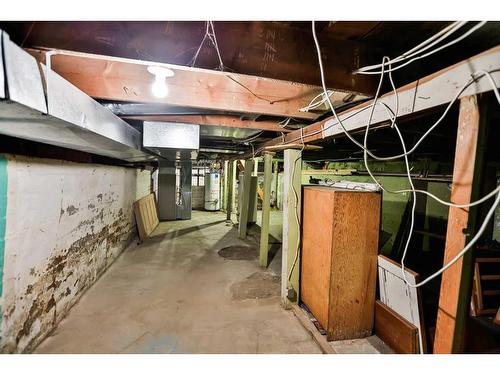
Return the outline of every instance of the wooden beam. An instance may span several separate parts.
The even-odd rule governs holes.
[[[242,200],[240,207],[239,218],[239,239],[245,239],[247,235],[247,230],[248,218],[250,210],[249,204],[250,206],[251,183],[251,179],[253,167],[253,159],[246,159],[245,162],[245,168],[242,182],[241,180],[239,185],[243,187]]]
[[[283,307],[290,308],[291,304],[297,304],[299,300],[299,295],[300,257],[297,253],[301,235],[300,230],[301,226],[297,219],[297,215],[300,221],[301,215],[302,194],[301,185],[302,151],[297,149],[286,149],[284,153],[283,200],[283,221],[282,264],[281,289],[281,297]]]
[[[227,200],[226,209],[226,222],[232,223],[231,217],[233,208],[233,187],[234,165],[234,161],[225,161],[225,186],[227,186],[227,191],[226,189],[225,195]]]
[[[397,89],[397,97],[399,101],[399,117],[404,118],[451,102],[461,88],[470,78],[471,73],[480,70],[491,71],[491,75],[498,85],[500,81],[500,45],[478,55],[437,72],[424,78]],[[263,144],[262,148],[273,145],[300,141],[302,134],[305,143],[343,136],[343,131],[335,118],[332,116],[325,120],[320,121],[303,128],[302,132],[297,130],[287,134],[283,143],[283,137],[278,137]],[[343,124],[348,131],[354,132],[364,130],[368,121],[370,113],[370,101],[343,112],[339,116]],[[461,94],[460,98],[493,90],[487,78],[483,78],[470,86]],[[377,105],[373,115],[371,127],[389,125],[390,118],[382,105]],[[379,100],[395,110],[396,106],[396,96],[391,92],[382,96]]]
[[[205,30],[205,22],[192,22],[166,21],[156,22],[26,22],[26,31],[17,37],[25,46],[41,46],[62,49],[70,46],[78,51],[189,66],[204,36]],[[282,22],[254,21],[221,22],[217,21],[214,25],[220,52],[224,64],[234,72],[276,79],[291,80],[307,84],[320,85],[316,52],[313,44],[310,22],[304,27],[295,27],[293,22],[288,25]],[[364,43],[351,40],[339,33],[337,37],[330,32],[322,32],[318,29],[318,37],[321,44],[328,86],[334,89],[369,94],[373,93],[377,83],[377,77],[350,74],[357,68],[377,62],[382,55],[375,48]],[[211,69],[217,68],[219,62],[216,53],[211,43],[207,39],[196,60],[196,66]],[[358,32],[362,29],[361,25],[356,25]],[[8,30],[16,28],[5,25]]]
[[[458,204],[466,204],[479,197],[483,161],[486,123],[481,118],[476,96],[461,98],[457,135],[452,188],[450,200]],[[463,351],[465,321],[469,312],[473,266],[473,252],[469,251],[452,266],[442,274],[441,286],[434,344],[434,353],[458,353]],[[460,252],[471,238],[476,226],[477,209],[473,207],[468,209],[450,207],[448,215],[448,222],[445,247],[444,264],[448,262]]]
[[[223,115],[148,115],[146,116],[123,116],[122,118],[132,119],[146,121],[153,121],[186,123],[210,126],[216,126],[251,129],[288,133],[292,130],[283,128],[278,125],[278,121],[272,121],[266,120],[262,121],[248,120],[241,119],[239,116]]]
[[[318,113],[298,111],[302,107],[307,106],[314,97],[322,92],[321,87],[246,75],[166,64],[152,63],[140,60],[135,60],[67,51],[53,50],[50,59],[50,68],[90,96],[95,98],[116,101],[160,103],[175,106],[209,109],[230,112],[260,114],[312,120],[318,118]],[[175,76],[165,79],[170,93],[164,98],[157,98],[152,93],[151,88],[155,77],[147,71],[147,67],[152,65],[164,67],[173,71]],[[42,63],[46,61],[46,51],[29,49],[28,51]],[[340,105],[349,94],[338,92],[333,97],[334,102]]]
[[[271,183],[272,177],[272,161],[273,153],[264,153],[264,195],[262,201],[262,216],[261,225],[260,248],[260,266],[266,268],[268,264],[269,240],[270,212]]]

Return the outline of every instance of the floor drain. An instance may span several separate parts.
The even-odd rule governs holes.
[[[218,251],[219,256],[227,259],[234,260],[253,260],[257,258],[258,254],[256,248],[248,246],[241,246],[237,245],[235,246],[229,246],[222,249]]]

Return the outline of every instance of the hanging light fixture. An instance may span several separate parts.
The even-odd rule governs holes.
[[[152,84],[151,89],[153,95],[158,98],[163,98],[167,96],[169,91],[166,81],[166,78],[173,77],[174,75],[174,71],[170,69],[164,67],[156,66],[148,66],[147,71],[155,76],[154,84]]]

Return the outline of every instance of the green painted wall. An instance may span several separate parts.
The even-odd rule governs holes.
[[[393,194],[384,192],[382,197],[383,201],[382,206],[382,230],[390,234],[390,238],[382,245],[381,252],[384,254],[388,254],[392,248],[410,193],[406,194]],[[370,176],[338,175],[333,175],[332,173],[322,174],[308,174],[307,171],[314,168],[305,162],[303,166],[302,183],[308,185],[310,175],[314,178],[329,178],[335,181],[345,180],[357,182],[373,182]],[[409,183],[407,177],[376,176],[380,183],[389,190],[409,189]],[[430,218],[447,219],[448,208],[439,204],[431,199],[427,199],[426,216],[427,214],[426,228]],[[449,200],[450,191],[447,183],[443,182],[433,182],[428,184],[428,190],[442,199]],[[370,166],[373,172],[406,172],[402,163],[391,163],[377,163]],[[360,171],[365,171],[363,163],[357,163],[330,163],[328,169],[332,170],[353,169]],[[440,167],[432,164],[429,170],[433,173],[438,172]],[[419,165],[415,162],[414,170],[418,171],[424,165]],[[428,250],[428,244],[426,240],[424,243],[424,250]]]

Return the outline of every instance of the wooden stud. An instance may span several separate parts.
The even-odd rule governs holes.
[[[260,266],[266,268],[268,264],[269,238],[270,212],[271,185],[272,175],[272,153],[265,153],[264,156],[264,187],[263,185],[264,194],[262,202],[262,215],[261,226],[260,249]]]
[[[253,159],[246,159],[245,162],[245,168],[244,172],[243,181],[240,181],[240,188],[242,183],[243,192],[242,197],[242,201],[240,205],[239,224],[239,239],[245,239],[247,235],[247,230],[249,211],[250,198],[251,188],[251,181],[253,165]]]
[[[275,209],[279,209],[278,201],[279,193],[279,184],[278,177],[279,179],[279,174],[278,167],[279,169],[279,164],[278,160],[275,160],[274,163],[274,172],[273,170],[274,176],[274,195]]]
[[[473,254],[472,250],[467,253],[442,274],[441,286],[434,344],[434,353],[459,353],[463,351],[465,321],[469,312],[472,287],[473,261]],[[481,116],[476,95],[460,99],[460,107],[455,156],[452,188],[450,200],[462,205],[478,198],[483,164],[484,147],[486,127],[485,118]],[[448,222],[445,247],[444,264],[448,263],[457,253],[461,251],[475,232],[477,211],[474,207],[467,209],[449,207]]]
[[[227,161],[227,165],[225,170],[226,174],[225,179],[226,177],[227,185],[227,192],[226,197],[227,195],[226,214],[226,222],[230,223],[232,222],[231,217],[232,212],[233,208],[234,197],[233,196],[233,181],[234,169],[234,165],[233,161]]]
[[[299,300],[299,286],[300,254],[298,253],[300,241],[301,195],[302,197],[301,186],[302,151],[295,149],[288,149],[284,151],[284,171],[283,221],[282,266],[281,291],[282,304],[285,308],[289,308],[292,303],[297,304]],[[289,293],[293,288],[293,292]]]
[[[224,162],[222,180],[222,184],[223,196],[221,208],[224,210],[227,210],[228,194],[227,196],[228,190],[228,169],[229,161],[225,160]]]

